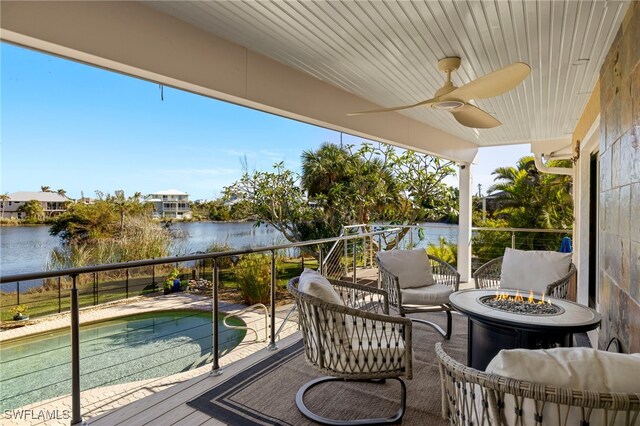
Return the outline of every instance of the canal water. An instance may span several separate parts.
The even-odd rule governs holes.
[[[227,245],[234,249],[239,249],[287,243],[285,239],[280,232],[270,226],[255,227],[252,222],[243,222],[239,223],[231,222],[218,223],[210,222],[173,223],[171,228],[175,237],[173,241],[171,255],[184,255],[197,252],[205,252],[212,244]],[[0,274],[7,275],[34,272],[39,272],[45,270],[48,258],[53,248],[60,246],[60,238],[49,235],[49,226],[21,226],[19,227],[0,227]]]
[[[205,252],[214,243],[220,246],[226,245],[234,249],[238,249],[283,244],[287,242],[283,235],[273,227],[265,225],[256,227],[253,222],[187,222],[172,224],[171,228],[175,236],[172,246],[172,255],[183,255],[199,252]],[[61,245],[58,237],[49,236],[49,226],[22,226],[20,227],[0,227],[0,274],[9,275],[45,271],[47,260],[52,249]],[[448,241],[457,242],[457,225],[449,225],[425,223],[424,228],[424,239],[419,241],[416,234],[415,242],[419,246],[425,246],[430,243],[437,243],[439,238],[443,237]]]

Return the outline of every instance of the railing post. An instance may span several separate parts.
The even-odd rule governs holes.
[[[324,265],[324,262],[322,248],[323,247],[319,246],[319,257],[318,255],[319,263],[319,270],[320,274],[324,276],[325,275],[323,270],[324,268],[323,263]]]
[[[213,361],[211,375],[219,376],[223,372],[219,365],[219,329],[218,324],[219,306],[218,302],[219,290],[219,276],[217,259],[212,259],[213,265],[212,275],[213,275],[212,313],[213,335],[212,349]]]
[[[61,277],[58,277],[58,313],[61,313]]]
[[[276,335],[275,325],[276,311],[276,263],[275,252],[273,249],[271,252],[271,285],[270,322],[270,342],[267,348],[272,351],[277,350],[278,348],[275,341]]]
[[[71,338],[72,356],[71,360],[72,380],[72,417],[71,424],[73,425],[82,423],[80,399],[80,368],[79,315],[78,291],[77,286],[77,275],[72,275],[71,304]]]
[[[413,249],[414,247],[414,238],[413,231],[414,231],[413,227],[409,227],[410,239],[410,248],[408,249]]]
[[[20,283],[19,281],[17,282],[16,283],[17,301],[16,305],[20,305]]]
[[[357,259],[357,239],[353,239],[353,275],[352,280],[354,284],[356,283],[356,279]]]
[[[515,239],[515,232],[512,231],[511,238],[511,248],[514,249],[516,248]]]
[[[125,283],[126,289],[126,299],[130,298],[129,297],[129,269],[126,269],[126,285]]]
[[[156,291],[156,287],[155,272],[155,265],[152,265],[152,291],[155,295]]]
[[[346,277],[348,274],[348,244],[347,240],[343,240],[344,252],[344,262],[343,260],[344,268],[344,276]]]

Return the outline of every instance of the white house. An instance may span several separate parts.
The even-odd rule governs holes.
[[[145,202],[152,203],[154,208],[153,215],[158,218],[175,219],[181,220],[185,219],[189,219],[192,217],[189,203],[189,195],[190,194],[173,189],[158,191],[149,195],[145,198]]]
[[[21,206],[32,200],[40,201],[46,217],[50,217],[65,212],[67,204],[72,201],[65,196],[59,194],[55,192],[37,192],[21,191],[8,194],[9,199],[5,201],[1,212],[3,218],[15,218],[20,219],[24,217],[24,213],[18,211]]]

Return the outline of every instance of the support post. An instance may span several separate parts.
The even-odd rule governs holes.
[[[348,276],[348,244],[347,240],[343,240],[344,252],[344,275],[345,277]],[[343,235],[345,232],[346,231],[343,231]]]
[[[458,249],[457,268],[460,275],[461,282],[469,282],[471,279],[471,258],[472,216],[471,168],[471,163],[466,163],[459,166],[459,216],[458,239]]]
[[[219,331],[218,322],[219,306],[218,302],[219,290],[219,271],[217,259],[213,259],[213,269],[212,273],[213,277],[212,306],[212,323],[213,327],[212,336],[212,348],[213,362],[211,375],[219,376],[223,372],[219,365]]]
[[[268,346],[268,350],[274,351],[278,349],[275,341],[276,337],[275,323],[276,313],[276,264],[275,251],[271,250],[271,284],[270,323],[270,342]]]
[[[357,239],[353,239],[353,273],[352,282],[355,284],[357,281],[356,273],[357,267]]]
[[[71,359],[72,387],[72,416],[71,425],[82,424],[80,397],[81,397],[80,384],[80,367],[79,316],[79,308],[77,282],[77,275],[72,275],[71,304],[71,346],[72,350]]]

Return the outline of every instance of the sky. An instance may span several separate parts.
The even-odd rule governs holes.
[[[189,193],[191,200],[217,198],[223,189],[241,177],[244,159],[250,170],[270,171],[275,163],[282,161],[287,169],[299,171],[301,151],[316,149],[324,142],[358,144],[364,139],[167,87],[161,91],[157,84],[7,44],[0,43],[0,193],[40,190],[41,186],[48,186],[53,190],[64,189],[70,198],[95,197],[95,190],[113,194],[117,190],[123,190],[127,196],[139,192],[146,194],[168,189],[176,189]],[[518,159],[529,154],[529,145],[480,149],[478,164],[473,167],[473,189],[476,194],[481,183],[483,194],[493,182],[491,172],[497,167],[515,164]],[[451,176],[446,183],[457,187],[457,178]]]

